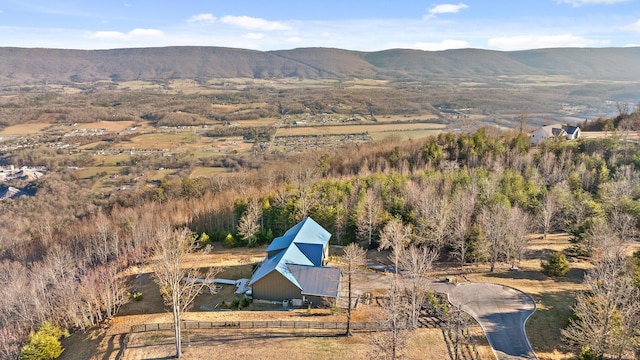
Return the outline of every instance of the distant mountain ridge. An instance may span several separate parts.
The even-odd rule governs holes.
[[[475,49],[448,50],[435,52],[404,49],[395,49],[373,52],[366,52],[327,48],[302,48],[290,50],[264,51],[231,48],[186,46],[182,47],[138,48],[103,50],[74,50],[31,48],[0,48],[0,83],[30,83],[42,81],[57,82],[80,82],[104,80],[120,81],[187,78],[192,79],[231,78],[276,78],[295,77],[313,79],[323,78],[334,79],[353,78],[406,79],[421,79],[455,77],[486,77],[522,75],[563,75],[579,78],[598,80],[631,80],[640,79],[640,47],[620,48],[563,48],[505,52]]]

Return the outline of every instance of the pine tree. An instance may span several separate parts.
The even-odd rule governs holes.
[[[62,330],[48,321],[45,321],[37,332],[31,332],[26,343],[22,348],[19,358],[21,360],[47,360],[56,359],[61,355],[64,350],[59,339],[63,336],[68,336],[67,332]]]

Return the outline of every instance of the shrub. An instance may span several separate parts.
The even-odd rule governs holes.
[[[232,300],[231,304],[231,308],[233,309],[240,310],[240,299],[236,298]]]
[[[552,253],[547,261],[541,263],[542,268],[542,272],[546,275],[552,277],[561,277],[566,275],[570,268],[569,263],[566,257],[562,252],[557,251]]]
[[[201,232],[203,233],[198,237],[198,243],[200,247],[206,247],[207,245],[211,245],[211,239],[209,235],[205,232]]]
[[[132,297],[134,301],[141,301],[143,298],[143,293],[139,291],[132,294]]]
[[[251,299],[247,297],[243,297],[240,301],[239,303],[239,307],[238,308],[240,309],[248,307],[251,303]]]
[[[223,242],[223,245],[228,248],[236,247],[237,246],[237,242],[235,238],[234,238],[232,234],[228,234],[225,238]]]
[[[578,360],[596,360],[597,358],[589,346],[583,346],[579,355],[578,356]]]
[[[64,336],[69,336],[68,332],[62,330],[48,321],[45,321],[37,332],[32,332],[30,333],[26,343],[22,348],[19,357],[20,360],[56,359],[62,354],[63,349],[59,339]]]

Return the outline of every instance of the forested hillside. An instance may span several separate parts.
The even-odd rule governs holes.
[[[400,142],[395,139],[333,151],[317,151],[270,160],[256,169],[242,169],[230,176],[162,181],[154,188],[140,187],[124,195],[101,200],[64,170],[39,179],[37,195],[0,203],[0,273],[4,296],[0,300],[0,358],[14,358],[29,331],[47,320],[71,330],[86,329],[115,314],[128,297],[126,277],[116,276],[128,266],[145,261],[158,230],[164,227],[187,226],[197,234],[207,233],[216,246],[242,246],[266,243],[304,217],[311,216],[333,234],[332,244],[345,244],[356,241],[375,248],[383,226],[394,218],[412,228],[412,241],[442,251],[447,259],[462,263],[489,263],[491,268],[516,264],[523,254],[529,233],[565,231],[573,235],[574,244],[567,256],[595,256],[604,246],[596,235],[604,233],[635,237],[640,217],[640,147],[617,137],[550,142],[534,149],[525,134],[512,133],[500,134],[484,128],[474,133],[442,133],[436,137]],[[243,235],[238,230],[239,219],[248,216],[247,207],[258,207],[263,226],[254,239]]]
[[[362,52],[325,48],[306,48],[265,52],[241,49],[212,47],[167,47],[163,48],[142,48],[103,50],[80,50],[5,48],[0,49],[0,84],[11,85],[42,82],[59,83],[78,83],[98,81],[119,81],[173,79],[250,78],[263,79],[288,77],[310,79],[378,78],[392,80],[414,80],[477,77],[552,75],[564,75],[575,79],[606,80],[621,80],[626,81],[640,78],[640,70],[636,65],[640,60],[640,48],[549,49],[511,52],[504,52],[474,49],[449,50],[436,52],[397,49],[374,52]]]

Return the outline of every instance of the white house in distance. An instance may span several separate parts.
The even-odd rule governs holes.
[[[308,217],[291,228],[282,236],[274,239],[266,250],[267,255],[261,265],[257,268],[249,282],[253,298],[273,301],[292,300],[292,303],[302,303],[306,301],[319,305],[325,298],[336,298],[338,295],[340,279],[340,269],[324,266],[327,260],[329,239],[331,234],[315,222],[312,218]]]
[[[564,125],[557,124],[553,125],[548,125],[544,126],[537,130],[531,133],[530,139],[533,144],[540,144],[546,140],[550,138],[558,138],[563,137],[568,140],[574,140],[578,139],[581,135],[581,131],[579,127],[570,125]]]

